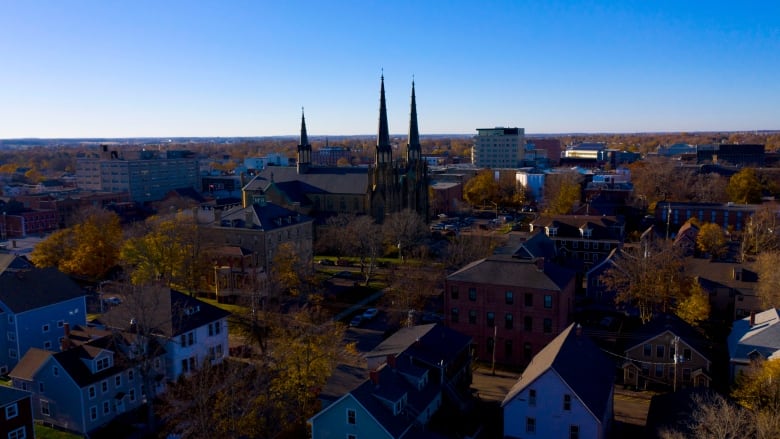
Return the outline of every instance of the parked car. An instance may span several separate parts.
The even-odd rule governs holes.
[[[115,296],[111,296],[111,297],[104,298],[103,300],[105,304],[113,305],[117,305],[121,304],[121,299]]]
[[[322,259],[318,261],[320,265],[329,266],[333,266],[335,265],[334,261],[327,259]]]
[[[363,319],[370,320],[374,319],[377,315],[378,313],[378,309],[374,308],[369,308],[362,314]]]
[[[357,315],[350,320],[349,325],[351,327],[360,327],[363,321],[363,317],[361,315]]]

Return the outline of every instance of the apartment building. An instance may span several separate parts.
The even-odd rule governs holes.
[[[478,167],[493,168],[515,168],[520,166],[524,159],[525,145],[525,132],[524,128],[511,128],[498,127],[494,128],[477,128],[478,135],[474,138],[475,142],[472,151],[472,164]]]

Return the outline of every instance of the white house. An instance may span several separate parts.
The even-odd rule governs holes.
[[[537,354],[502,402],[504,418],[504,438],[605,438],[609,436],[613,415],[613,397],[615,365],[590,339],[581,334],[581,329],[572,324]]]
[[[780,309],[772,308],[759,313],[753,313],[749,316],[734,322],[727,341],[730,359],[730,376],[733,381],[740,372],[750,366],[751,361],[780,358]]]

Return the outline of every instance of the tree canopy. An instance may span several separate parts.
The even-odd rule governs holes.
[[[481,171],[467,182],[464,188],[463,193],[464,198],[471,206],[481,206],[488,202],[497,202],[499,197],[499,185],[494,176],[494,171],[488,169]]]
[[[731,201],[742,204],[751,204],[760,203],[763,189],[761,182],[753,168],[744,168],[732,176],[729,181],[727,188],[728,195]]]

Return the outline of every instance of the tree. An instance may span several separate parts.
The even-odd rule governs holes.
[[[370,282],[376,264],[376,260],[382,253],[383,240],[382,237],[382,226],[376,224],[373,218],[369,216],[359,216],[353,218],[347,225],[345,230],[351,239],[345,239],[351,254],[358,257],[361,269],[366,285]]]
[[[466,182],[463,194],[465,200],[473,206],[479,206],[488,201],[497,202],[499,193],[499,185],[494,176],[494,171],[489,170],[483,170]]]
[[[716,394],[709,394],[705,396],[695,394],[691,399],[691,405],[692,413],[687,424],[687,429],[690,435],[671,429],[661,432],[660,437],[664,439],[673,439],[689,437],[700,439],[738,439],[754,437],[756,432],[753,413],[727,400],[723,396]]]
[[[545,179],[545,198],[547,202],[545,212],[549,215],[557,215],[566,214],[572,211],[574,204],[581,199],[581,185],[580,187],[581,176],[575,172],[567,172],[558,174],[550,174]]]
[[[775,438],[780,437],[780,418],[778,414],[780,410],[780,359],[754,361],[749,368],[738,375],[733,395],[740,404],[755,412],[757,437],[766,438]]]
[[[780,239],[778,239],[778,232],[780,232],[777,216],[773,209],[767,206],[761,206],[748,220],[746,225],[742,243],[743,259],[745,253],[758,254],[765,251],[775,251],[780,249]]]
[[[717,259],[725,254],[727,250],[726,239],[722,228],[718,225],[714,223],[706,223],[701,226],[696,239],[698,249],[710,255],[713,260]]]
[[[683,274],[681,254],[670,243],[663,241],[648,243],[640,247],[624,247],[620,253],[615,256],[612,267],[608,269],[601,275],[600,279],[609,290],[615,291],[617,304],[636,308],[643,322],[648,322],[655,312],[669,312],[673,310],[673,304],[682,294],[683,286],[686,281]]]
[[[756,261],[755,267],[758,277],[757,293],[763,308],[780,307],[780,270],[777,268],[780,267],[780,252],[774,251],[769,252],[764,252],[759,254]]]
[[[405,254],[411,250],[413,246],[418,245],[425,236],[429,233],[424,219],[416,212],[410,209],[404,209],[403,211],[390,214],[385,220],[382,226],[384,236],[388,245],[397,247],[400,258],[403,262]]]
[[[119,251],[122,241],[122,232],[118,216],[112,212],[97,208],[90,208],[80,213],[77,223],[73,227],[56,232],[51,235],[34,249],[30,256],[33,263],[40,267],[55,266],[62,272],[92,279],[101,279],[117,264]]]
[[[410,317],[412,312],[417,312],[423,310],[428,299],[435,294],[437,290],[443,283],[445,273],[442,267],[431,264],[417,265],[404,264],[394,267],[388,274],[388,286],[382,299],[389,304],[390,308],[401,312]],[[413,325],[412,319],[406,319],[405,325]]]
[[[675,311],[676,315],[688,323],[695,326],[706,320],[709,316],[710,312],[710,306],[708,294],[702,289],[698,282],[693,281],[686,297],[685,294],[678,302]]]
[[[495,234],[488,235],[472,234],[460,234],[452,237],[448,238],[447,246],[442,256],[442,261],[445,267],[449,269],[456,270],[461,268],[467,264],[480,259],[490,256],[495,248],[501,243]]]
[[[287,242],[280,245],[274,254],[270,272],[270,278],[271,284],[276,286],[280,292],[290,296],[296,296],[309,293],[312,282],[312,268],[307,262],[302,259],[292,243]]]
[[[753,204],[760,203],[762,194],[762,185],[753,168],[744,168],[732,176],[727,187],[727,193],[731,201],[742,204]]]

